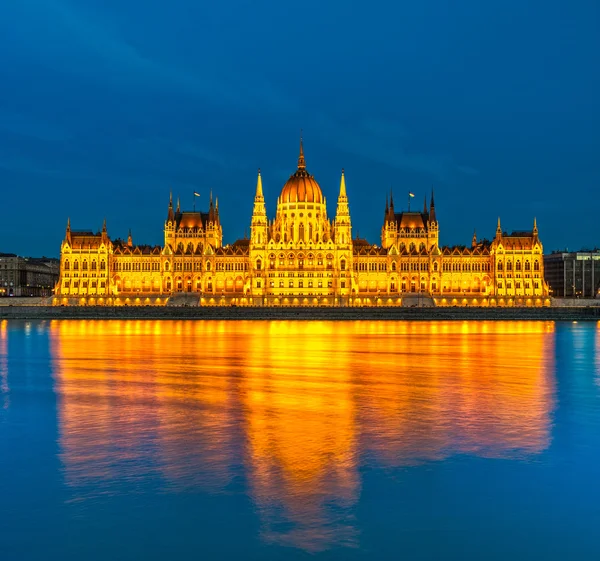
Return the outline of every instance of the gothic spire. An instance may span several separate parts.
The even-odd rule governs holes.
[[[347,197],[346,190],[345,178],[344,174],[344,170],[343,167],[341,173],[340,190],[339,197]]]
[[[496,234],[497,237],[501,237],[502,235],[502,230],[501,226],[500,217],[498,217],[497,227]]]
[[[262,181],[260,169],[259,167],[258,172],[257,182],[255,198],[264,198],[263,194]]]
[[[298,170],[302,170],[306,169],[305,159],[304,155],[303,144],[302,130],[301,132],[300,141],[300,148],[298,162]]]
[[[430,205],[429,218],[430,222],[436,222],[436,216],[434,198],[434,194],[433,185],[432,187]]]
[[[427,199],[426,194],[424,198],[424,202],[423,213],[426,214],[427,214]]]
[[[538,230],[536,217],[534,217],[533,231],[533,235],[536,236],[538,235]]]

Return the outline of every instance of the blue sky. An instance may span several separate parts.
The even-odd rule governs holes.
[[[474,228],[480,236],[493,237],[498,215],[506,230],[530,228],[536,215],[545,250],[600,245],[598,218],[600,214],[600,4],[595,0],[559,1],[355,2],[347,1],[259,2],[201,2],[190,0],[8,0],[0,5],[0,198],[1,202],[0,251],[57,256],[68,216],[75,229],[99,229],[106,216],[110,236],[123,238],[131,227],[135,243],[161,243],[170,188],[190,208],[194,189],[201,193],[200,204],[206,206],[210,189],[219,198],[225,242],[232,242],[249,228],[257,170],[261,167],[268,214],[273,217],[279,191],[296,166],[299,132],[303,128],[307,166],[321,185],[333,218],[341,168],[345,168],[354,232],[376,243],[379,239],[386,194],[393,187],[397,207],[405,205],[407,191],[414,191],[418,205],[434,185],[442,244],[469,244]]]

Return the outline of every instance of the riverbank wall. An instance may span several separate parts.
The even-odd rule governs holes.
[[[310,308],[298,307],[276,308],[254,307],[158,307],[154,306],[112,307],[2,306],[0,310],[0,320],[7,319],[35,320],[40,319],[59,320],[63,319],[90,320],[182,320],[247,320],[364,321],[368,320],[405,321],[432,320],[436,321],[467,320],[500,321],[600,321],[600,307],[595,306],[585,307],[507,308],[465,308],[461,307],[427,308],[374,307],[368,308]]]

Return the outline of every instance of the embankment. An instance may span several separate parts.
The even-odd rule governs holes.
[[[381,307],[353,308],[255,307],[155,307],[151,306],[117,307],[3,306],[0,310],[0,319],[75,319],[98,320],[114,319],[149,320],[161,319],[220,320],[393,320],[437,320],[442,321],[455,320],[582,321],[600,321],[600,307],[555,307],[533,308],[477,308],[455,307],[421,308]]]

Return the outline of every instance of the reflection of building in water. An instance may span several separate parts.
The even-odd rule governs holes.
[[[367,456],[369,463],[397,466],[437,460],[459,453],[505,458],[539,453],[549,445],[553,385],[554,325],[536,322],[279,322],[62,321],[50,323],[59,401],[60,439],[68,482],[83,494],[89,482],[96,493],[115,480],[124,479],[130,489],[161,478],[169,488],[217,492],[226,488],[242,465],[249,494],[257,505],[264,540],[314,551],[357,541],[353,518],[360,487],[358,463]]]
[[[356,463],[355,410],[352,389],[349,338],[335,338],[339,323],[318,323],[272,322],[266,332],[253,337],[251,361],[243,376],[243,390],[247,428],[250,491],[260,510],[263,539],[315,551],[340,543],[351,544],[356,539],[350,509],[357,500],[359,483]],[[335,340],[335,355],[331,344]]]
[[[8,373],[8,321],[3,319],[0,323],[0,393],[2,397],[2,405],[3,409],[8,409],[10,402],[9,396]]]
[[[89,322],[52,322],[51,329],[60,407],[59,413],[61,446],[69,482],[79,486],[126,477],[131,482],[153,475],[163,475],[169,485],[177,487],[195,485],[205,489],[220,489],[230,481],[229,467],[232,463],[230,441],[230,379],[220,371],[198,343],[204,336],[197,323],[173,322]],[[215,339],[213,349],[218,349],[218,333],[210,329]],[[214,374],[197,376],[203,370]]]
[[[475,322],[421,323],[387,324],[385,336],[364,339],[363,352],[355,357],[355,367],[361,374],[359,381],[370,390],[360,394],[361,430],[364,451],[369,451],[384,464],[403,465],[443,458],[456,453],[468,453],[489,457],[508,457],[542,452],[549,444],[553,383],[553,324],[530,322]]]

